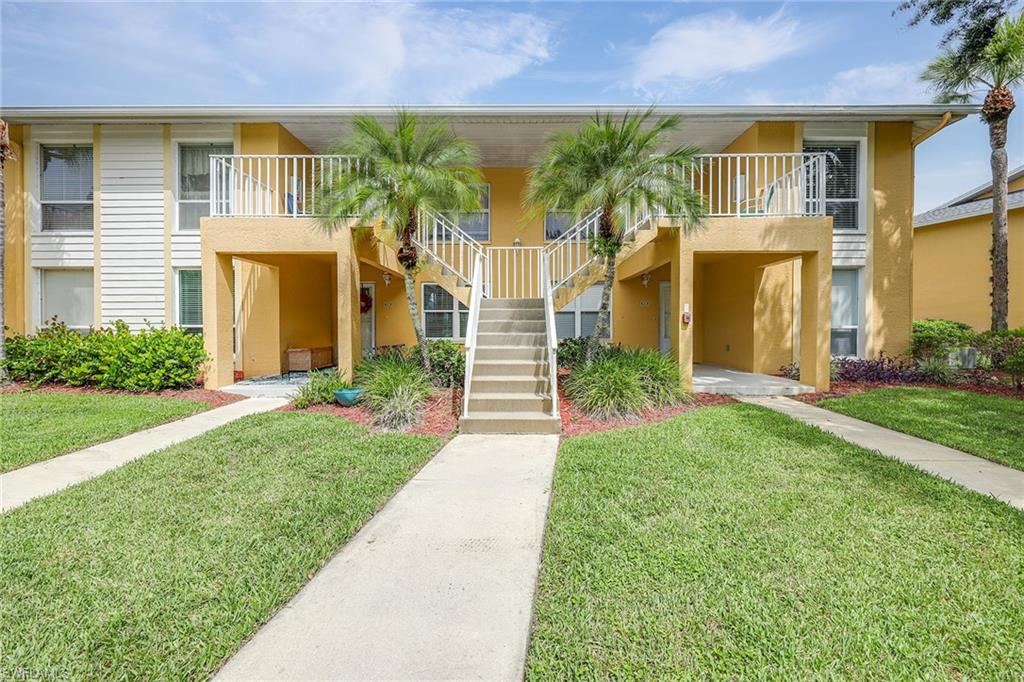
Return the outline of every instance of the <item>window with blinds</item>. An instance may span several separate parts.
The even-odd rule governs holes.
[[[422,302],[425,337],[432,339],[453,339],[460,340],[465,338],[468,322],[468,308],[442,287],[435,284],[424,284],[422,290]]]
[[[91,145],[41,145],[40,150],[40,182],[41,230],[46,232],[55,231],[91,231],[93,227],[93,150]]]
[[[859,285],[860,273],[859,269],[834,269],[832,275],[831,320],[831,356],[859,356],[858,346],[860,313]]]
[[[232,144],[181,144],[179,148],[179,179],[177,209],[179,230],[199,230],[201,218],[209,215],[210,186],[210,155],[233,154]]]
[[[545,214],[544,223],[544,232],[546,241],[552,241],[557,239],[573,226],[572,216],[571,212],[565,211],[548,210]]]
[[[560,338],[586,337],[592,334],[597,322],[603,285],[598,284],[590,287],[582,294],[560,310],[556,312],[555,317],[556,335]],[[603,338],[610,338],[611,330],[610,323],[608,332]],[[611,315],[612,307],[610,304],[609,309],[609,315]]]
[[[49,320],[54,318],[71,328],[82,331],[87,330],[94,322],[94,282],[92,269],[40,269],[40,322],[45,324]]]
[[[201,333],[203,324],[202,307],[202,292],[201,271],[197,269],[182,269],[177,271],[177,282],[178,286],[177,299],[177,325],[191,333]]]
[[[490,186],[486,185],[480,197],[481,211],[461,213],[456,216],[455,221],[459,227],[477,241],[490,241]]]
[[[863,229],[861,221],[861,171],[860,144],[855,141],[845,142],[807,142],[804,146],[805,153],[826,153],[826,175],[825,202],[826,214],[833,217],[833,226],[835,230],[859,231]]]

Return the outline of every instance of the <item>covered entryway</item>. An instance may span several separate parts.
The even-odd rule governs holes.
[[[814,392],[816,388],[785,377],[750,372],[708,364],[693,364],[693,392],[732,395],[763,396],[778,396],[795,395]]]

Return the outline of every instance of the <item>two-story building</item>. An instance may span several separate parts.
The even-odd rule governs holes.
[[[10,328],[27,331],[55,316],[81,329],[125,319],[129,325],[179,325],[203,333],[212,360],[205,381],[218,388],[244,377],[280,374],[288,365],[289,349],[322,349],[346,373],[370,347],[415,343],[396,255],[357,226],[329,236],[318,229],[312,188],[324,173],[347,172],[358,160],[325,155],[357,112],[392,117],[388,108],[316,106],[272,107],[157,106],[153,107],[35,107],[4,110],[19,157],[5,165],[7,220],[5,307]],[[905,350],[911,326],[914,146],[974,110],[971,106],[661,106],[684,119],[677,137],[704,150],[689,179],[707,200],[708,217],[699,233],[678,235],[663,215],[622,216],[630,244],[621,256],[612,299],[611,342],[668,352],[678,358],[686,386],[691,387],[695,365],[769,374],[797,360],[803,385],[826,389],[830,355],[871,356]],[[484,298],[541,298],[548,286],[557,337],[585,335],[594,327],[602,269],[587,249],[588,226],[551,211],[542,219],[526,220],[521,198],[530,164],[542,154],[550,132],[574,128],[597,110],[591,106],[418,107],[423,116],[442,116],[480,148],[487,189],[479,214],[427,217],[417,238],[426,256],[416,291],[428,337],[462,340],[469,331],[475,265],[484,263],[478,286]]]

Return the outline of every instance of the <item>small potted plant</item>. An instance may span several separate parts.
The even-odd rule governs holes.
[[[346,387],[334,391],[335,400],[342,406],[352,406],[359,402],[364,391],[364,389],[360,387]]]

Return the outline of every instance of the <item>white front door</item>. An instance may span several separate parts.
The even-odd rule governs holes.
[[[664,354],[670,353],[671,337],[671,282],[659,282],[659,350]]]
[[[361,346],[363,355],[375,348],[375,288],[373,283],[361,283],[360,287],[361,323]],[[369,296],[370,304],[369,309],[364,311],[362,301],[365,296]]]

